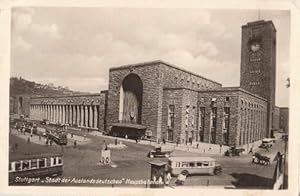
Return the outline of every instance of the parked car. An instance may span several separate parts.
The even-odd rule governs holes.
[[[268,148],[272,147],[273,143],[275,143],[275,139],[271,138],[264,138],[262,141],[261,145],[258,147],[263,148]]]
[[[233,146],[229,148],[225,153],[225,155],[230,157],[231,156],[240,156],[241,153],[245,151],[245,149],[241,147],[237,147]]]
[[[169,157],[172,152],[172,150],[163,148],[162,146],[158,146],[160,147],[155,147],[155,149],[150,151],[148,154],[148,157],[152,158],[159,157]]]

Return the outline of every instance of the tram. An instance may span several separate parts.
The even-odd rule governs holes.
[[[14,185],[17,179],[18,178],[23,178],[28,177],[26,178],[47,177],[53,177],[62,175],[63,171],[63,155],[61,154],[44,154],[40,155],[31,155],[24,157],[15,157],[9,160],[9,183]]]
[[[48,139],[53,140],[56,144],[61,145],[67,145],[68,140],[67,137],[66,126],[64,125],[62,125],[58,128],[52,129],[51,130],[47,129],[46,132],[46,137],[48,137]]]

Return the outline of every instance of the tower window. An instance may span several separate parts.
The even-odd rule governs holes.
[[[229,102],[229,97],[226,97],[225,100],[227,102]]]

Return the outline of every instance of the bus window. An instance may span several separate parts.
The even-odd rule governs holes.
[[[53,161],[53,165],[55,166],[57,164],[56,157],[52,157]]]
[[[45,160],[44,159],[40,159],[38,160],[39,164],[40,169],[41,168],[45,167]]]
[[[62,157],[57,157],[58,161],[58,164],[62,164]]]
[[[189,165],[189,167],[195,167],[195,163],[194,162],[190,162]]]
[[[186,162],[182,162],[182,167],[188,167],[188,163]]]
[[[15,167],[17,172],[18,171],[22,170],[21,165],[21,163],[19,162],[15,162]]]
[[[197,162],[197,167],[202,167],[202,163],[201,162]]]
[[[31,160],[31,168],[33,169],[37,168],[37,160]]]
[[[203,162],[203,166],[209,166],[209,162]]]
[[[29,161],[23,161],[22,168],[22,170],[26,170],[29,169]]]
[[[52,166],[51,163],[51,161],[52,157],[48,157],[50,158],[46,158],[46,161],[47,167]]]
[[[176,162],[176,167],[180,167],[180,162]]]

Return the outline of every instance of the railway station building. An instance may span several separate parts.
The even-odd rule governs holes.
[[[134,138],[140,138],[181,143],[201,142],[226,145],[244,145],[270,136],[275,120],[280,118],[274,118],[275,108],[276,60],[276,30],[272,21],[258,21],[248,23],[242,27],[241,66],[240,87],[224,87],[219,83],[205,77],[160,60],[114,67],[109,70],[109,77],[108,90],[96,94],[72,96],[48,97],[32,97],[30,103],[30,118],[36,120],[47,119],[56,123],[64,123],[88,129],[94,129],[114,136]]]

